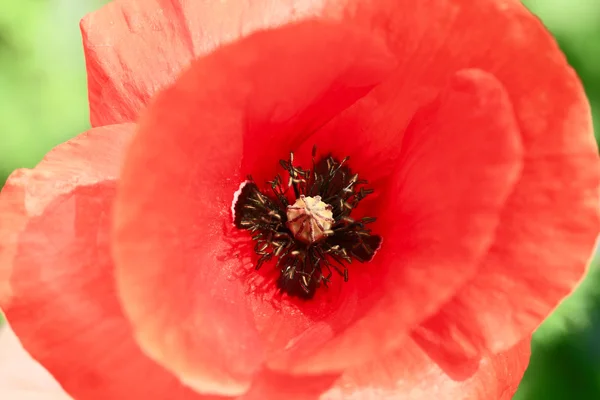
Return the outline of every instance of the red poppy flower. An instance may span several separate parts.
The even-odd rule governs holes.
[[[75,399],[433,399],[509,399],[527,365],[530,333],[582,277],[598,232],[599,167],[588,106],[580,84],[548,33],[516,0],[478,0],[370,1],[366,0],[258,1],[117,0],[83,20],[93,129],[52,150],[35,169],[14,172],[0,195],[1,305],[24,346]]]

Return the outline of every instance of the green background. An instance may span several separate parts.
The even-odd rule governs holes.
[[[2,2],[0,17],[0,168],[0,183],[16,168],[32,166],[53,146],[85,130],[89,124],[84,63],[78,21],[86,13],[98,7],[103,0],[21,0]],[[519,400],[600,399],[600,269],[593,266],[581,287],[557,309],[538,330],[534,337],[531,363],[515,399]],[[600,128],[600,0],[524,0],[525,4],[540,17],[556,37],[570,62],[580,75],[593,108],[595,126]]]

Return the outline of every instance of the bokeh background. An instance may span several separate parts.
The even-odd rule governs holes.
[[[99,7],[106,0],[1,0],[0,11],[0,186],[14,168],[34,166],[50,148],[87,129],[89,123],[84,62],[78,23],[83,15]],[[547,320],[534,335],[532,360],[514,400],[600,399],[600,267],[596,260],[582,285]],[[576,69],[584,84],[593,109],[596,129],[596,139],[600,138],[600,0],[523,0],[526,5],[539,16],[555,36],[572,66]]]

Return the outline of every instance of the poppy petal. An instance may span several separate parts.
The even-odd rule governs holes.
[[[371,275],[371,292],[357,303],[374,305],[363,318],[324,345],[316,355],[302,361],[295,370],[314,373],[342,369],[385,353],[426,316],[434,313],[473,275],[493,239],[505,201],[518,177],[522,164],[522,148],[512,106],[502,85],[491,75],[479,70],[464,70],[457,73],[434,102],[424,107],[415,115],[404,136],[398,167],[392,174],[378,210],[379,224],[373,229],[382,235],[384,242],[374,260],[365,265],[363,272]],[[310,344],[298,343],[298,347],[308,349]]]
[[[502,351],[530,334],[582,277],[595,244],[599,228],[599,180],[598,151],[594,140],[589,106],[581,84],[552,37],[539,20],[518,1],[479,1],[476,8],[469,0],[378,1],[348,0],[344,8],[332,3],[322,13],[370,28],[386,37],[388,45],[403,62],[395,73],[368,95],[334,119],[318,133],[325,140],[330,140],[356,163],[368,165],[367,173],[371,181],[384,177],[397,161],[398,132],[404,131],[414,111],[457,70],[464,68],[478,68],[493,74],[504,86],[513,105],[526,156],[522,174],[502,213],[500,229],[487,257],[480,264],[481,274],[450,303],[443,312],[422,326],[420,340],[429,342],[432,356],[448,365],[467,360],[482,351]],[[353,141],[338,141],[332,132],[348,132]],[[355,132],[371,132],[369,139]]]
[[[321,394],[325,392],[333,386],[336,380],[340,378],[339,374],[332,375],[312,376],[292,375],[279,373],[273,371],[265,370],[258,374],[249,391],[237,400],[317,400]]]
[[[110,215],[121,157],[134,129],[134,125],[117,125],[93,129],[56,148],[34,169],[17,171],[8,180],[0,196],[0,204],[10,203],[21,204],[11,217],[19,221],[18,231],[7,237],[3,230],[0,242],[11,248],[10,273],[11,296],[0,304],[23,345],[61,384],[68,393],[78,400],[95,400],[137,398],[170,398],[202,400],[202,396],[182,386],[177,379],[145,356],[135,342],[129,323],[122,313],[117,297],[109,248]]]
[[[564,296],[568,295],[583,277],[600,223],[598,218],[600,170],[596,153],[584,149],[570,157],[527,157],[522,175],[502,215],[502,221],[513,221],[509,224],[501,224],[497,232],[495,242],[481,263],[480,272],[437,313],[415,330],[414,337],[449,373],[486,351],[500,351],[511,345],[525,333],[531,333]],[[552,243],[556,241],[566,250],[559,258],[549,258],[548,253],[555,253],[549,248],[539,247],[537,243]],[[547,230],[538,229],[537,224],[546,224]],[[535,243],[535,246],[524,246],[523,243]],[[558,212],[559,208],[569,212]]]
[[[257,30],[278,26],[314,13],[321,1],[273,0],[240,1],[152,0],[120,0],[111,2],[99,10],[85,17],[81,24],[88,76],[91,126],[98,126],[135,121],[150,99],[158,90],[172,83],[182,70],[195,58],[206,54],[223,44],[230,42]]]
[[[599,217],[600,169],[588,102],[580,82],[551,36],[537,19],[519,1],[483,1],[475,7],[468,1],[427,0],[415,4],[408,13],[403,2],[360,2],[351,13],[359,24],[364,24],[386,33],[389,45],[400,59],[407,60],[392,77],[331,122],[332,126],[363,130],[372,129],[377,135],[376,145],[352,144],[354,160],[375,158],[375,162],[369,164],[372,171],[386,171],[396,158],[392,152],[397,139],[394,132],[403,129],[411,112],[431,89],[442,84],[456,68],[477,67],[494,74],[506,89],[514,107],[526,154],[522,173],[502,212],[500,227],[493,245],[481,265],[476,279],[462,290],[439,314],[425,323],[415,333],[423,345],[426,340],[432,356],[450,366],[469,359],[485,351],[502,351],[533,331],[582,278],[595,244],[600,226]],[[391,118],[384,118],[386,108],[395,110]],[[375,113],[368,114],[374,103],[381,105]],[[420,23],[402,22],[405,15]],[[418,38],[414,43],[405,37]]]
[[[273,178],[279,160],[307,136],[333,116],[369,91],[394,67],[394,61],[380,41],[342,25],[306,22],[255,34],[218,50],[199,60],[169,88],[158,96],[140,126],[124,165],[116,211],[115,255],[119,287],[124,306],[133,323],[139,342],[149,354],[175,372],[188,384],[201,392],[235,394],[244,393],[263,362],[263,349],[242,283],[233,278],[240,270],[242,259],[231,254],[231,245],[225,231],[231,220],[230,209],[234,194],[247,174],[252,174],[258,183]]]
[[[11,295],[10,280],[14,259],[18,250],[19,236],[31,217],[43,212],[44,208],[59,195],[73,189],[78,185],[90,185],[109,178],[114,179],[118,174],[118,164],[114,163],[113,154],[122,150],[124,138],[134,127],[127,125],[98,129],[97,134],[86,133],[71,141],[50,151],[34,172],[27,170],[17,170],[8,179],[1,192],[0,213],[3,219],[0,225],[0,292],[0,301],[8,301]],[[105,137],[114,131],[114,144]],[[75,162],[69,164],[67,154],[72,154]],[[51,178],[61,183],[55,187],[50,184]],[[79,169],[82,173],[80,177],[75,176]]]
[[[470,378],[460,381],[451,380],[413,341],[409,340],[398,350],[381,360],[347,371],[333,388],[321,396],[321,400],[392,400],[396,399],[417,400],[470,400],[475,399],[498,400],[510,400],[514,394],[529,362],[530,351],[529,338],[502,353],[483,358]]]
[[[370,165],[374,175],[379,171],[390,171],[397,161],[397,132],[403,132],[417,109],[430,100],[457,70],[469,68],[477,68],[493,74],[505,87],[514,106],[517,120],[522,130],[527,152],[532,151],[547,154],[557,151],[556,145],[562,145],[565,151],[576,150],[582,145],[589,149],[594,143],[590,133],[589,107],[581,84],[552,37],[539,20],[518,1],[506,0],[500,1],[488,0],[480,1],[475,8],[470,0],[426,0],[415,2],[410,0],[390,1],[347,0],[327,2],[321,14],[329,18],[337,18],[366,28],[385,37],[388,46],[401,62],[395,73],[368,95],[330,122],[332,128],[325,127],[321,133],[325,137],[333,129],[354,132],[369,131],[373,136],[361,138],[361,143],[350,147],[354,161]],[[571,137],[573,131],[578,133]]]

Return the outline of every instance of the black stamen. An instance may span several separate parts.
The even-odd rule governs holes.
[[[233,212],[235,226],[249,231],[255,243],[254,250],[259,257],[255,268],[259,270],[264,263],[276,258],[276,267],[281,271],[277,284],[281,291],[306,299],[312,298],[319,285],[327,286],[334,272],[348,282],[349,274],[346,264],[354,259],[360,262],[369,262],[381,245],[382,237],[373,234],[365,226],[374,222],[376,218],[367,216],[355,221],[350,216],[352,210],[374,190],[362,186],[368,182],[359,178],[358,174],[352,174],[347,166],[348,156],[339,162],[329,155],[316,161],[316,147],[312,149],[312,167],[309,171],[295,166],[293,152],[288,160],[281,160],[280,165],[290,176],[285,187],[280,174],[267,184],[270,189],[269,194],[263,194],[251,178],[240,186],[234,201]],[[323,233],[317,238],[308,217],[304,213],[288,221],[287,209],[299,210],[303,207],[291,206],[286,194],[291,187],[296,198],[320,196],[334,216],[331,221],[315,210],[315,215],[332,223],[329,229],[315,219],[315,224]],[[290,231],[287,223],[301,221],[301,226],[295,235]],[[305,229],[309,229],[308,233],[311,240],[309,244],[297,239]]]

